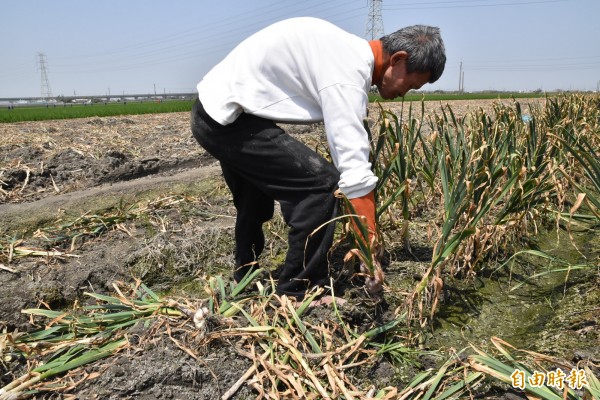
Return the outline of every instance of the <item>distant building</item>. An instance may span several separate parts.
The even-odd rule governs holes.
[[[90,104],[92,103],[91,99],[83,98],[76,98],[71,100],[71,103],[78,104]]]

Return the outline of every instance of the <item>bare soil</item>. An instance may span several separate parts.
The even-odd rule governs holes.
[[[55,309],[68,308],[76,301],[82,301],[84,292],[112,293],[114,281],[131,282],[135,276],[160,293],[181,296],[202,296],[201,278],[215,273],[228,277],[233,264],[232,239],[235,211],[217,162],[196,143],[189,128],[189,113],[168,114],[0,124],[0,236],[9,241],[24,238],[17,246],[61,251],[65,255],[56,257],[14,257],[0,265],[0,332],[26,331],[34,328],[30,319],[20,312],[24,309],[45,306]],[[176,346],[164,333],[158,334],[149,327],[139,326],[135,333],[144,346],[132,346],[128,352],[87,367],[87,373],[102,372],[94,379],[85,381],[69,392],[77,398],[115,399],[119,398],[160,399],[219,399],[250,365],[250,361],[236,353],[234,344],[222,343],[203,349],[204,358],[199,362]],[[53,242],[48,240],[53,229],[84,215],[100,214],[138,204],[154,204],[165,199],[181,200],[177,205],[158,207],[144,217],[121,223],[98,236],[84,235],[73,241]],[[421,261],[417,261],[399,245],[388,250],[388,278],[412,283],[410,272],[425,268],[432,250],[424,232],[416,231],[413,251]],[[376,310],[373,305],[358,307],[352,301],[358,290],[350,284],[341,292],[350,302],[343,314],[357,325],[373,326],[375,319],[385,320],[392,307]],[[264,256],[267,268],[275,268],[285,255],[285,226],[277,217],[268,227],[268,241]],[[378,387],[405,384],[388,360],[382,359],[360,371],[363,382],[376,382]],[[284,125],[285,129],[311,145],[322,140],[323,130],[320,125],[300,126]],[[465,102],[451,103],[457,116],[479,107],[490,108],[493,101]],[[0,387],[10,382],[15,366],[0,364]],[[234,398],[255,398],[256,392],[244,385]],[[330,310],[325,307],[311,311],[314,319],[330,315]],[[427,103],[427,112],[438,111],[441,103]],[[595,358],[599,353],[597,348],[584,349]],[[176,338],[182,339],[182,333],[172,332]]]

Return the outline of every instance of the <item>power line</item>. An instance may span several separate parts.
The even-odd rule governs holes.
[[[513,6],[517,6],[535,4],[541,4],[565,2],[570,0],[535,0],[516,2],[512,1],[508,2],[489,4],[453,4],[456,3],[466,3],[486,1],[487,0],[464,0],[462,1],[450,1],[430,2],[408,3],[397,5],[393,5],[388,7],[384,7],[383,10],[411,10],[434,9],[472,8],[489,7]],[[454,5],[447,5],[452,4]]]
[[[365,8],[364,6],[345,11],[340,13],[340,5],[333,2],[321,3],[310,5],[303,3],[294,3],[292,8],[289,4],[279,4],[276,8],[272,5],[265,6],[240,15],[234,15],[228,18],[222,18],[215,22],[158,38],[128,45],[106,51],[60,58],[60,60],[69,60],[74,59],[81,60],[87,58],[105,58],[109,56],[125,53],[127,57],[134,57],[138,55],[145,55],[155,53],[161,54],[167,51],[174,50],[178,47],[194,47],[201,43],[208,43],[214,46],[214,38],[219,39],[223,49],[232,48],[231,44],[239,43],[239,37],[252,33],[277,20],[297,15],[305,15],[316,8],[321,12],[330,10],[335,11],[333,19],[337,19],[339,15]],[[226,28],[232,26],[231,30]],[[324,3],[328,7],[323,7]],[[247,23],[252,20],[252,24]],[[261,17],[256,19],[253,17]]]
[[[572,71],[589,70],[600,69],[600,64],[591,64],[587,65],[559,65],[539,66],[505,67],[470,67],[470,70],[477,71],[504,72],[537,72],[568,71]]]
[[[128,46],[108,52],[79,57],[79,60],[89,58],[89,61],[53,65],[56,74],[103,72],[116,71],[158,65],[162,65],[184,60],[197,59],[211,54],[231,50],[240,40],[240,36],[246,35],[271,22],[272,18],[267,17],[257,21],[253,21],[252,25],[239,24],[233,29],[226,30],[226,34],[214,29],[209,29],[204,24],[202,31],[206,30],[208,34],[202,34],[201,37],[180,41],[182,34],[172,34],[173,39],[164,40],[162,46],[150,48],[142,42],[137,51],[128,52],[125,58],[116,55],[133,46]],[[338,4],[327,3],[327,7],[320,7],[319,11],[335,11],[332,21],[357,17],[364,14],[365,5],[340,12]],[[315,5],[293,9],[285,8],[287,12],[295,14],[315,8]],[[224,20],[222,25],[235,24],[236,16],[231,19]],[[102,61],[92,61],[97,57],[103,57]],[[196,30],[196,36],[200,35],[200,31]],[[111,60],[111,53],[116,56]],[[155,45],[161,41],[151,42]],[[56,67],[62,68],[56,72]],[[189,38],[190,34],[182,37]],[[278,11],[281,7],[273,10]]]
[[[505,64],[513,65],[519,63],[528,63],[532,62],[537,63],[546,63],[560,61],[564,62],[566,60],[572,61],[581,60],[600,61],[600,55],[594,56],[572,56],[566,53],[562,52],[560,57],[543,57],[537,58],[515,59],[502,58],[500,59],[488,59],[484,60],[472,59],[465,59],[472,64],[492,64],[495,66]]]

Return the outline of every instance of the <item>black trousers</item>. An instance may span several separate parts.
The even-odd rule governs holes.
[[[232,193],[237,215],[235,230],[235,252],[236,266],[233,277],[239,282],[249,270],[257,267],[257,261],[264,247],[265,241],[261,225],[273,217],[275,199],[279,201],[284,219],[290,228],[288,238],[288,250],[285,262],[279,272],[277,287],[277,293],[302,298],[309,287],[328,285],[328,251],[332,244],[335,224],[330,223],[315,232],[317,228],[336,216],[338,202],[334,195],[339,179],[339,173],[335,167],[321,156],[287,134],[272,121],[247,114],[241,114],[233,124],[223,126],[214,121],[205,111],[201,103],[197,100],[192,111],[192,131],[195,138],[206,151],[219,160],[225,180]]]

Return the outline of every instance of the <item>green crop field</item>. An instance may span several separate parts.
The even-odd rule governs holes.
[[[8,123],[28,121],[40,121],[44,120],[110,116],[154,113],[183,112],[191,110],[193,102],[188,100],[181,101],[151,102],[106,103],[84,104],[73,104],[41,106],[26,106],[10,109],[6,107],[0,109],[0,123]],[[466,93],[462,94],[442,93],[409,94],[405,97],[404,101],[441,101],[495,99],[516,98],[538,98],[547,95],[543,93]],[[373,94],[368,97],[370,102],[378,101],[383,102],[387,101],[377,95]],[[397,98],[389,101],[398,101]]]
[[[66,119],[92,117],[96,116],[99,117],[123,115],[157,113],[178,112],[191,111],[193,101],[168,101],[159,103],[151,102],[136,102],[118,103],[76,104],[54,105],[35,107],[16,107],[12,109],[4,108],[0,110],[0,123],[6,123],[28,121],[36,121],[56,119]]]

